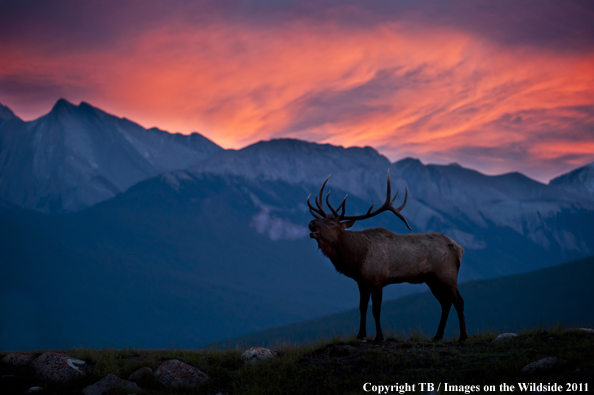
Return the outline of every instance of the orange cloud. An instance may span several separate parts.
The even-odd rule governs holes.
[[[69,101],[86,101],[105,110],[143,124],[186,133],[197,130],[226,148],[239,148],[262,139],[291,137],[343,145],[372,145],[393,160],[406,156],[421,157],[424,161],[457,162],[488,172],[520,170],[543,180],[562,167],[594,160],[592,111],[576,109],[594,107],[594,51],[559,54],[553,51],[525,46],[508,47],[453,28],[411,30],[406,24],[394,22],[355,27],[297,18],[282,24],[260,26],[220,23],[206,25],[176,24],[145,31],[135,39],[127,39],[109,48],[63,53],[58,57],[34,47],[11,47],[9,43],[0,47],[0,57],[11,60],[0,65],[0,78],[24,81],[36,76],[49,87],[60,87]],[[40,116],[24,104],[13,106],[7,102],[20,116]],[[513,158],[502,153],[501,147],[518,153]],[[48,96],[46,109],[58,98]]]

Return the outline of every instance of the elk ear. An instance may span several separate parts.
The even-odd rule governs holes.
[[[343,229],[346,229],[351,227],[355,224],[356,220],[349,220],[351,221],[341,222]]]

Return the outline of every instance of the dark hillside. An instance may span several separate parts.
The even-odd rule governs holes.
[[[469,335],[487,330],[498,331],[516,331],[561,323],[570,326],[594,326],[594,288],[591,283],[594,276],[594,257],[591,257],[528,273],[461,284],[459,289],[465,300],[466,317]],[[326,316],[301,323],[284,326],[213,344],[214,348],[233,346],[238,343],[251,345],[311,342],[321,338],[328,338],[335,335],[354,336],[358,329],[359,313],[357,308],[345,312]],[[426,337],[432,337],[437,328],[441,311],[438,302],[428,290],[421,294],[415,294],[384,302],[382,306],[382,327],[396,332],[410,334],[410,330],[421,331]],[[453,336],[458,327],[455,309],[451,309],[446,330],[446,336]],[[376,334],[370,308],[367,316],[368,334]]]
[[[10,350],[83,346],[92,347],[110,347],[140,346],[151,348],[175,346],[198,347],[210,342],[292,322],[298,322],[333,311],[345,310],[356,293],[349,280],[338,275],[308,238],[293,240],[273,240],[256,230],[252,219],[260,210],[250,201],[249,192],[256,191],[266,205],[269,189],[256,183],[205,176],[176,184],[176,180],[152,179],[130,189],[127,193],[83,211],[66,215],[50,216],[5,205],[0,208],[0,255],[3,261],[0,270],[0,310],[3,320],[0,329],[0,349]],[[305,191],[279,182],[275,189],[290,195],[304,195]]]

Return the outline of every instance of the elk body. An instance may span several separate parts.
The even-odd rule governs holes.
[[[326,213],[323,207],[323,192],[329,176],[323,184],[319,195],[315,199],[317,208],[312,206],[308,197],[307,202],[311,213],[316,219],[309,222],[310,236],[316,240],[321,251],[331,260],[337,271],[356,281],[360,291],[360,327],[357,338],[362,339],[366,337],[366,316],[370,295],[372,300],[372,310],[376,327],[376,343],[383,341],[380,319],[383,287],[390,284],[406,282],[411,283],[426,283],[442,307],[441,319],[434,340],[442,340],[450,309],[453,303],[458,315],[460,328],[460,343],[468,338],[465,321],[464,302],[457,288],[457,278],[464,249],[449,237],[439,233],[430,233],[396,234],[384,228],[372,228],[361,231],[347,231],[356,221],[370,218],[384,211],[391,211],[406,224],[407,228],[412,231],[407,221],[400,213],[406,204],[409,190],[405,189],[404,203],[396,209],[392,204],[399,192],[391,199],[390,175],[388,170],[387,185],[387,198],[383,205],[372,212],[373,204],[365,215],[345,216],[346,196],[336,210],[330,203],[329,198],[330,192],[326,197],[326,202],[332,213]]]

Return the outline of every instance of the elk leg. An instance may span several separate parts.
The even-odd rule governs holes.
[[[371,294],[372,300],[372,310],[375,321],[376,329],[376,336],[373,343],[381,343],[384,339],[381,327],[380,318],[382,298],[382,289],[381,287],[378,289],[373,289]]]
[[[360,303],[359,307],[360,313],[360,327],[359,332],[356,339],[363,340],[366,336],[366,317],[370,296],[370,290],[358,283],[360,295]]]
[[[452,302],[452,297],[451,293],[447,288],[440,284],[432,281],[427,283],[436,299],[437,299],[441,306],[442,310],[440,321],[436,335],[432,339],[433,341],[437,341],[442,339],[444,334],[448,316],[451,308]]]
[[[456,296],[453,303],[455,308],[458,315],[460,328],[460,335],[459,342],[461,343],[465,341],[468,337],[468,335],[465,320],[464,305],[464,301],[460,294],[458,290],[456,290]]]
[[[447,298],[438,301],[441,303],[442,312],[438,329],[436,334],[432,340],[437,341],[442,339],[445,331],[445,328],[452,303],[451,299]]]

